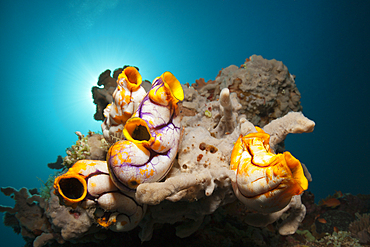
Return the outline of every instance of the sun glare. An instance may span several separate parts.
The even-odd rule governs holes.
[[[95,105],[92,98],[91,88],[97,85],[99,75],[107,69],[111,70],[111,77],[114,70],[125,65],[131,65],[139,67],[140,71],[144,79],[152,80],[156,75],[152,72],[157,70],[155,64],[155,60],[147,50],[133,42],[112,42],[106,39],[95,39],[92,41],[81,45],[72,50],[66,55],[64,60],[61,64],[54,79],[54,103],[56,112],[57,112],[61,122],[69,131],[74,131],[81,128],[89,128],[98,126],[99,130],[101,122],[97,122],[93,118],[95,111]]]

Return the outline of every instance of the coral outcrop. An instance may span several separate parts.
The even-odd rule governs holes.
[[[69,149],[62,163],[60,159],[50,167],[64,169],[56,178],[49,199],[29,195],[26,189],[16,190],[9,188],[2,189],[6,195],[15,194],[16,208],[1,207],[2,211],[7,211],[7,221],[16,229],[21,229],[35,246],[41,246],[54,241],[61,244],[70,242],[74,243],[108,241],[114,232],[131,230],[137,234],[140,226],[140,241],[150,241],[156,228],[175,223],[177,237],[186,238],[205,226],[217,211],[227,210],[227,214],[238,215],[242,228],[246,224],[257,227],[267,227],[273,225],[281,235],[294,234],[305,217],[306,208],[301,199],[302,192],[307,189],[307,180],[312,181],[308,169],[289,153],[279,154],[286,135],[290,133],[301,133],[313,131],[315,123],[300,112],[300,96],[293,77],[282,62],[264,59],[260,56],[252,55],[241,67],[231,66],[222,70],[214,81],[198,80],[197,86],[181,85],[169,71],[154,80],[146,96],[140,87],[141,79],[137,69],[129,66],[115,71],[112,79],[109,69],[100,75],[98,85],[105,88],[94,87],[92,91],[97,110],[95,119],[104,121],[102,127],[104,136],[90,133],[87,137],[78,132],[79,140]],[[247,162],[273,168],[264,170],[265,174],[275,173],[271,180],[253,184],[257,191],[268,189],[271,197],[268,201],[245,193],[243,181],[239,175],[248,176],[249,172],[238,172],[239,166],[243,167]],[[278,194],[268,188],[277,184],[290,185],[288,190],[281,189]],[[23,214],[34,211],[38,217],[25,220]],[[271,234],[255,231],[262,238]],[[273,167],[277,164],[280,170],[276,172]],[[272,205],[274,200],[282,203]],[[135,95],[136,90],[140,90],[139,94]],[[237,204],[239,200],[245,204]]]
[[[58,236],[51,234],[52,230],[52,224],[42,208],[46,205],[44,200],[34,200],[39,197],[36,189],[30,190],[23,188],[17,190],[11,187],[6,187],[0,189],[5,195],[10,196],[15,200],[15,206],[13,207],[0,206],[0,212],[5,212],[4,219],[4,224],[13,228],[17,233],[21,233],[22,237],[27,241],[33,242],[33,246],[43,246],[50,240],[58,239]]]
[[[75,133],[78,137],[76,143],[66,150],[66,155],[63,159],[62,163],[58,167],[58,159],[56,163],[50,163],[49,168],[55,169],[68,168],[70,167],[78,161],[83,159],[90,160],[104,160],[107,152],[108,145],[106,141],[102,135],[89,131],[87,136],[83,135],[81,132],[77,131]],[[60,158],[59,161],[60,163]]]
[[[370,242],[370,214],[365,214],[359,215],[361,214],[357,213],[356,214],[357,219],[350,224],[349,227],[349,232],[350,230],[352,236],[355,237],[360,240],[359,242],[363,244],[369,244]]]
[[[171,171],[167,176],[164,182],[149,183],[145,183],[138,186],[136,194],[137,200],[142,203],[151,205],[155,205],[162,202],[166,205],[168,200],[173,202],[184,201],[203,204],[203,199],[214,205],[207,207],[215,209],[236,199],[231,187],[232,181],[235,181],[235,174],[230,168],[230,164],[231,152],[236,140],[241,133],[246,134],[250,132],[256,131],[253,125],[244,118],[240,118],[238,125],[235,121],[235,128],[231,133],[223,134],[224,138],[217,138],[212,136],[211,132],[202,126],[207,124],[207,120],[199,121],[183,119],[183,122],[194,123],[199,126],[185,128],[182,141],[179,150],[178,159]],[[249,213],[250,223],[257,222],[258,226],[265,226],[274,222],[282,216],[284,212],[290,210],[291,217],[282,225],[281,234],[290,234],[294,233],[305,214],[305,207],[301,204],[299,195],[283,209],[279,211],[269,214],[263,214]],[[306,118],[300,113],[292,113],[286,116],[269,123],[276,126],[287,126],[287,128],[276,128],[276,132],[271,132],[271,136],[284,136],[290,131],[294,130],[300,133],[313,130],[314,122]],[[151,224],[158,223],[162,223],[161,215],[165,214],[166,208],[159,206],[158,208],[163,210],[162,214],[157,213],[155,217],[149,213],[144,217],[150,217]],[[186,221],[193,221],[192,228],[198,219],[186,214],[192,211],[187,211],[182,214],[189,219]],[[290,128],[293,124],[291,120],[297,118],[303,121],[293,121],[300,124],[295,128]],[[219,101],[216,101],[211,104],[213,108],[219,109],[220,105]],[[271,146],[277,145],[274,141],[282,140],[280,138],[271,139]],[[207,116],[203,117],[199,114],[191,118],[202,119]],[[204,215],[214,212],[212,211],[203,211]],[[217,192],[217,196],[213,196],[213,192]],[[148,224],[144,229],[148,231]],[[145,237],[152,234],[146,233]],[[262,218],[268,218],[265,222]],[[267,124],[266,128],[270,128]]]
[[[209,81],[205,84],[204,79],[199,81],[194,85],[200,95],[210,100],[215,100],[219,97],[220,93],[223,88],[228,88],[231,93],[236,93],[242,107],[239,114],[245,114],[247,119],[255,125],[262,127],[273,120],[286,114],[291,111],[301,111],[300,98],[301,96],[295,83],[295,76],[290,74],[286,66],[280,61],[264,59],[262,56],[253,55],[245,61],[243,65],[239,67],[232,65],[224,69],[222,69],[214,81]]]
[[[103,86],[102,88],[100,87],[94,86],[92,89],[92,93],[94,101],[94,104],[96,104],[96,112],[94,115],[94,119],[97,120],[104,120],[104,117],[103,112],[107,105],[113,101],[113,97],[112,95],[116,87],[116,81],[118,77],[118,76],[123,69],[119,68],[114,73],[112,78],[111,75],[111,71],[107,70],[100,74],[98,81],[98,86]]]

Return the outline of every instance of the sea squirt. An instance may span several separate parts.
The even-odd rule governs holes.
[[[139,204],[133,197],[123,193],[114,185],[110,178],[106,162],[97,160],[80,160],[75,163],[67,172],[57,177],[54,181],[54,192],[60,199],[62,203],[75,209],[79,206],[85,208],[95,208],[94,216],[96,223],[105,228],[108,228],[114,231],[128,231],[136,227],[146,212],[146,205]]]
[[[117,86],[113,94],[113,102],[106,107],[104,111],[105,120],[101,126],[104,137],[109,143],[114,143],[118,139],[122,139],[122,131],[124,126],[126,122],[133,114],[137,109],[140,103],[146,94],[146,93],[143,87],[141,87],[142,79],[141,75],[135,67],[126,67],[118,77],[117,82]]]
[[[270,148],[269,143],[270,135],[266,133],[261,129],[257,127],[257,133],[251,133],[243,137],[241,135],[234,146],[231,157],[231,164],[230,168],[236,172],[236,181],[231,184],[238,199],[248,206],[251,209],[261,213],[270,213],[278,211],[282,209],[289,204],[292,196],[301,194],[308,186],[308,182],[304,174],[301,163],[287,151],[280,154],[274,154]]]
[[[126,140],[120,141],[111,146],[107,155],[107,162],[111,177],[116,186],[126,193],[133,193],[139,184],[143,183],[160,181],[168,173],[176,156],[179,144],[180,134],[180,117],[177,103],[184,99],[184,94],[180,83],[173,74],[169,72],[165,72],[154,80],[151,89],[143,99],[138,108],[131,118],[127,120],[123,130],[123,134]]]

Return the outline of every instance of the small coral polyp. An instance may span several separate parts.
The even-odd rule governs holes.
[[[104,111],[105,120],[102,125],[101,125],[104,137],[109,143],[114,143],[118,139],[122,139],[122,131],[124,126],[126,122],[132,115],[137,109],[141,101],[146,94],[145,90],[141,87],[142,79],[141,75],[135,67],[126,67],[118,77],[117,82],[117,87],[113,94],[113,102],[106,107]]]
[[[180,83],[173,74],[169,72],[165,72],[154,80],[151,89],[145,97],[132,117],[128,119],[123,130],[123,134],[126,140],[115,143],[109,150],[107,156],[108,165],[111,177],[116,186],[126,193],[134,193],[137,186],[143,183],[156,182],[162,179],[169,171],[176,156],[179,144],[180,136],[180,117],[177,102],[184,100],[184,93]]]
[[[241,201],[251,209],[261,213],[271,213],[281,210],[289,204],[293,195],[300,195],[308,186],[308,182],[304,174],[301,163],[288,152],[281,154],[274,154],[270,148],[269,143],[270,136],[261,129],[256,127],[258,133],[251,133],[238,139],[231,154],[231,161],[230,168],[236,172],[236,181],[231,184],[237,197]]]
[[[145,214],[146,207],[136,202],[134,198],[124,194],[114,185],[109,176],[106,161],[80,160],[73,165],[66,173],[56,178],[54,182],[54,193],[59,196],[60,200],[66,205],[76,208],[79,206],[86,208],[96,208],[94,212],[96,223],[104,227],[116,231],[127,231],[135,228]]]

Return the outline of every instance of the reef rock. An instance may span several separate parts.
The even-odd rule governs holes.
[[[89,134],[88,138],[77,132],[79,139],[67,152],[68,156],[63,160],[64,170],[54,181],[64,189],[56,191],[59,197],[52,193],[48,201],[36,195],[31,197],[25,189],[17,190],[6,188],[2,191],[7,195],[16,194],[16,208],[1,207],[2,211],[8,211],[8,224],[27,232],[27,236],[34,241],[36,247],[55,241],[61,244],[65,243],[92,242],[106,241],[108,235],[112,236],[112,231],[121,231],[134,213],[121,209],[128,206],[123,204],[121,197],[127,197],[131,204],[130,208],[146,208],[132,220],[132,227],[139,225],[142,230],[139,234],[141,241],[148,241],[152,238],[154,229],[165,224],[176,224],[176,236],[183,238],[191,235],[207,223],[210,215],[223,206],[233,204],[239,199],[236,194],[234,185],[238,183],[236,170],[230,169],[233,148],[240,137],[248,138],[258,132],[266,133],[269,137],[256,149],[263,150],[259,156],[262,160],[277,156],[281,157],[279,145],[289,133],[301,133],[313,131],[315,123],[301,114],[300,94],[295,84],[294,78],[282,62],[264,59],[260,56],[253,55],[240,67],[233,65],[221,70],[214,81],[199,80],[193,86],[181,85],[170,72],[166,72],[147,88],[148,92],[138,104],[137,109],[121,123],[123,130],[122,141],[104,141],[101,135]],[[301,202],[301,193],[308,187],[303,185],[302,190],[297,190],[285,197],[284,204],[267,212],[246,207],[228,210],[228,214],[234,214],[240,216],[242,222],[255,226],[263,227],[275,222],[279,233],[283,235],[293,234],[301,223],[306,214],[306,208]],[[110,69],[100,75],[98,85],[104,88],[94,87],[92,91],[97,110],[94,116],[95,120],[104,120],[103,110],[113,101],[112,95],[117,85],[116,80],[125,67],[115,71],[112,78]],[[127,172],[113,170],[114,167],[121,168],[123,164],[134,167],[134,176],[129,177],[129,191],[124,191],[120,175],[126,176]],[[283,171],[288,174],[299,166],[301,176],[306,182],[312,180],[306,167],[295,161],[298,165]],[[166,159],[170,156],[168,167],[158,176],[156,166],[150,167],[149,161],[159,165],[160,158]],[[36,211],[37,219],[22,220],[22,213]],[[82,195],[69,181],[79,180],[84,189]],[[87,173],[76,169],[78,164],[85,164]],[[114,158],[111,154],[120,143],[128,144],[120,146]],[[235,152],[241,157],[245,158],[247,152]],[[291,160],[279,159],[279,162],[290,164]],[[143,180],[131,179],[137,176],[147,176]],[[81,200],[75,203],[66,204],[68,200],[75,202],[79,195]],[[73,177],[67,177],[74,169],[77,171]],[[131,102],[131,94],[127,94],[126,101]],[[260,204],[269,203],[257,197]],[[91,193],[95,191],[100,191],[95,198]],[[101,201],[108,194],[111,200]],[[97,176],[104,178],[99,180],[102,184],[96,182]],[[107,163],[104,159],[109,147]],[[141,152],[132,152],[132,146]],[[31,227],[30,222],[36,225],[37,230]],[[127,228],[137,234],[138,230]],[[117,109],[122,111],[121,106],[117,104]],[[115,188],[108,187],[107,183],[111,184]],[[59,184],[61,177],[66,178]],[[93,158],[98,161],[86,161]],[[57,164],[50,166],[58,168]],[[278,178],[274,183],[280,183]],[[117,216],[118,211],[122,217]]]
[[[301,111],[302,109],[300,102],[301,95],[295,83],[295,76],[290,74],[286,66],[280,61],[264,59],[262,56],[253,55],[245,61],[245,63],[239,67],[231,64],[229,67],[222,69],[214,81],[209,81],[204,84],[204,79],[199,81],[193,85],[201,95],[210,100],[216,100],[223,88],[228,88],[231,93],[235,92],[242,106],[239,114],[245,114],[247,119],[255,125],[262,127],[273,120],[286,114],[291,111]]]

